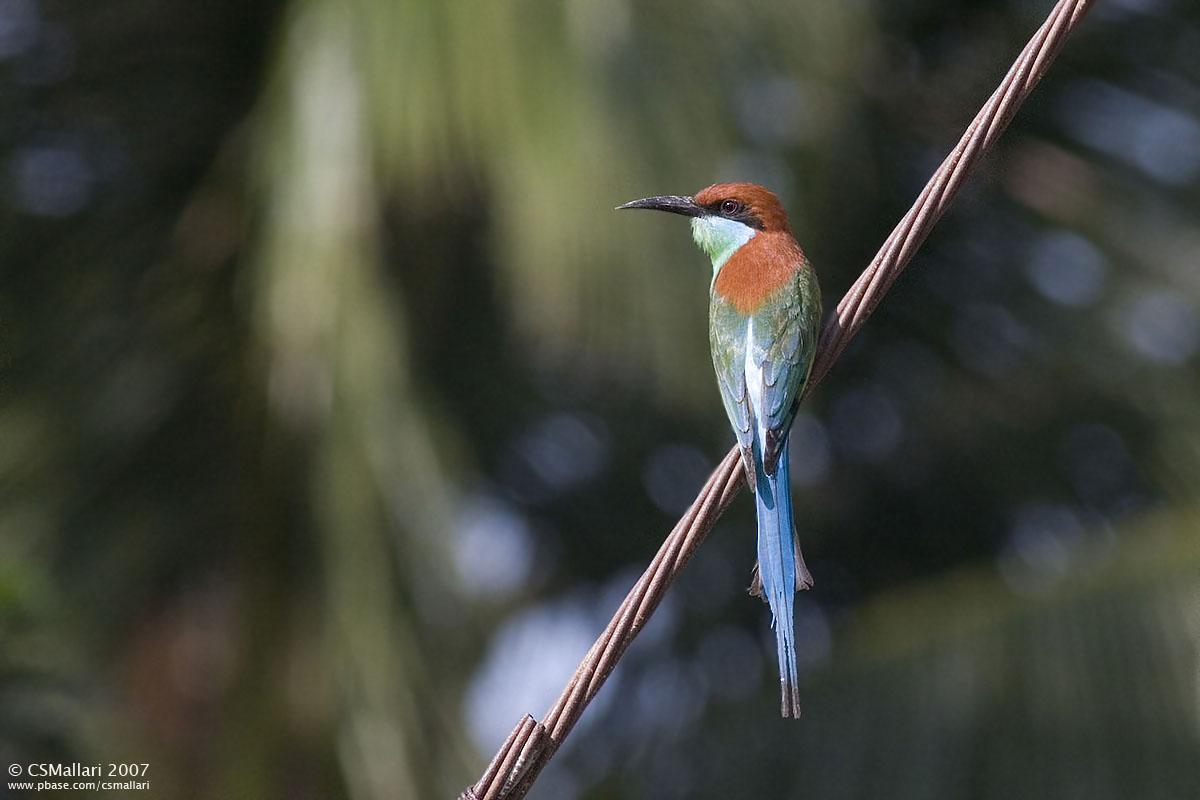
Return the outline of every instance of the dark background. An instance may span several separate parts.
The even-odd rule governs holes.
[[[650,194],[689,193],[717,180],[756,180],[779,192],[833,308],[1050,9],[1049,2],[740,2],[309,0],[276,3],[0,0],[0,762],[148,762],[154,798],[449,798],[475,779],[521,713],[542,714],[731,439],[710,371],[705,318],[710,267],[679,218],[613,213],[613,205]],[[1169,0],[1100,2],[882,306],[800,413],[791,441],[797,522],[816,586],[797,601],[804,718],[780,721],[768,610],[744,593],[753,559],[754,515],[745,497],[731,507],[531,795],[540,798],[915,797],[1193,798],[1200,789],[1200,6]]]

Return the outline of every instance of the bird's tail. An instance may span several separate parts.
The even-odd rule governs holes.
[[[758,524],[758,560],[763,590],[773,615],[773,625],[776,635],[778,660],[782,694],[781,712],[784,717],[800,717],[794,633],[794,597],[797,586],[797,562],[794,538],[789,470],[788,445],[785,438],[774,475],[766,475],[760,458],[755,458],[756,474],[755,498]]]

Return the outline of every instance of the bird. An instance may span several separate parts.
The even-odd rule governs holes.
[[[709,338],[719,391],[730,423],[737,438],[748,485],[754,493],[757,512],[757,561],[749,593],[765,598],[772,612],[780,676],[782,717],[800,717],[794,629],[794,593],[812,586],[812,578],[803,559],[794,525],[789,472],[788,436],[815,354],[822,307],[818,278],[792,233],[780,199],[768,189],[753,183],[722,183],[709,186],[692,196],[670,195],[648,197],[619,205],[617,209],[652,209],[691,217],[693,240],[711,260]]]

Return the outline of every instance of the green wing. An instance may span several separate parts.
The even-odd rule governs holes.
[[[765,472],[773,475],[780,449],[797,411],[800,392],[809,374],[815,350],[821,313],[820,294],[813,271],[807,267],[797,271],[794,280],[766,301],[754,315],[754,337],[751,361],[761,368],[761,407],[751,410],[758,415],[758,423],[764,429],[763,456]]]
[[[755,423],[748,396],[745,375],[746,330],[749,318],[739,314],[729,302],[713,293],[710,306],[710,343],[718,387],[728,418],[743,451],[752,447]]]

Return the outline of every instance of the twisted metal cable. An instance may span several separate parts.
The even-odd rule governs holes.
[[[463,792],[458,800],[521,800],[591,701],[721,514],[745,483],[739,451],[735,445],[716,468],[689,509],[678,522],[541,722],[525,714],[476,784]],[[963,183],[992,146],[1044,74],[1090,6],[1093,0],[1059,0],[955,146],[868,266],[845,295],[822,330],[812,371],[804,390],[806,397],[826,373],[875,308],[957,195]]]

